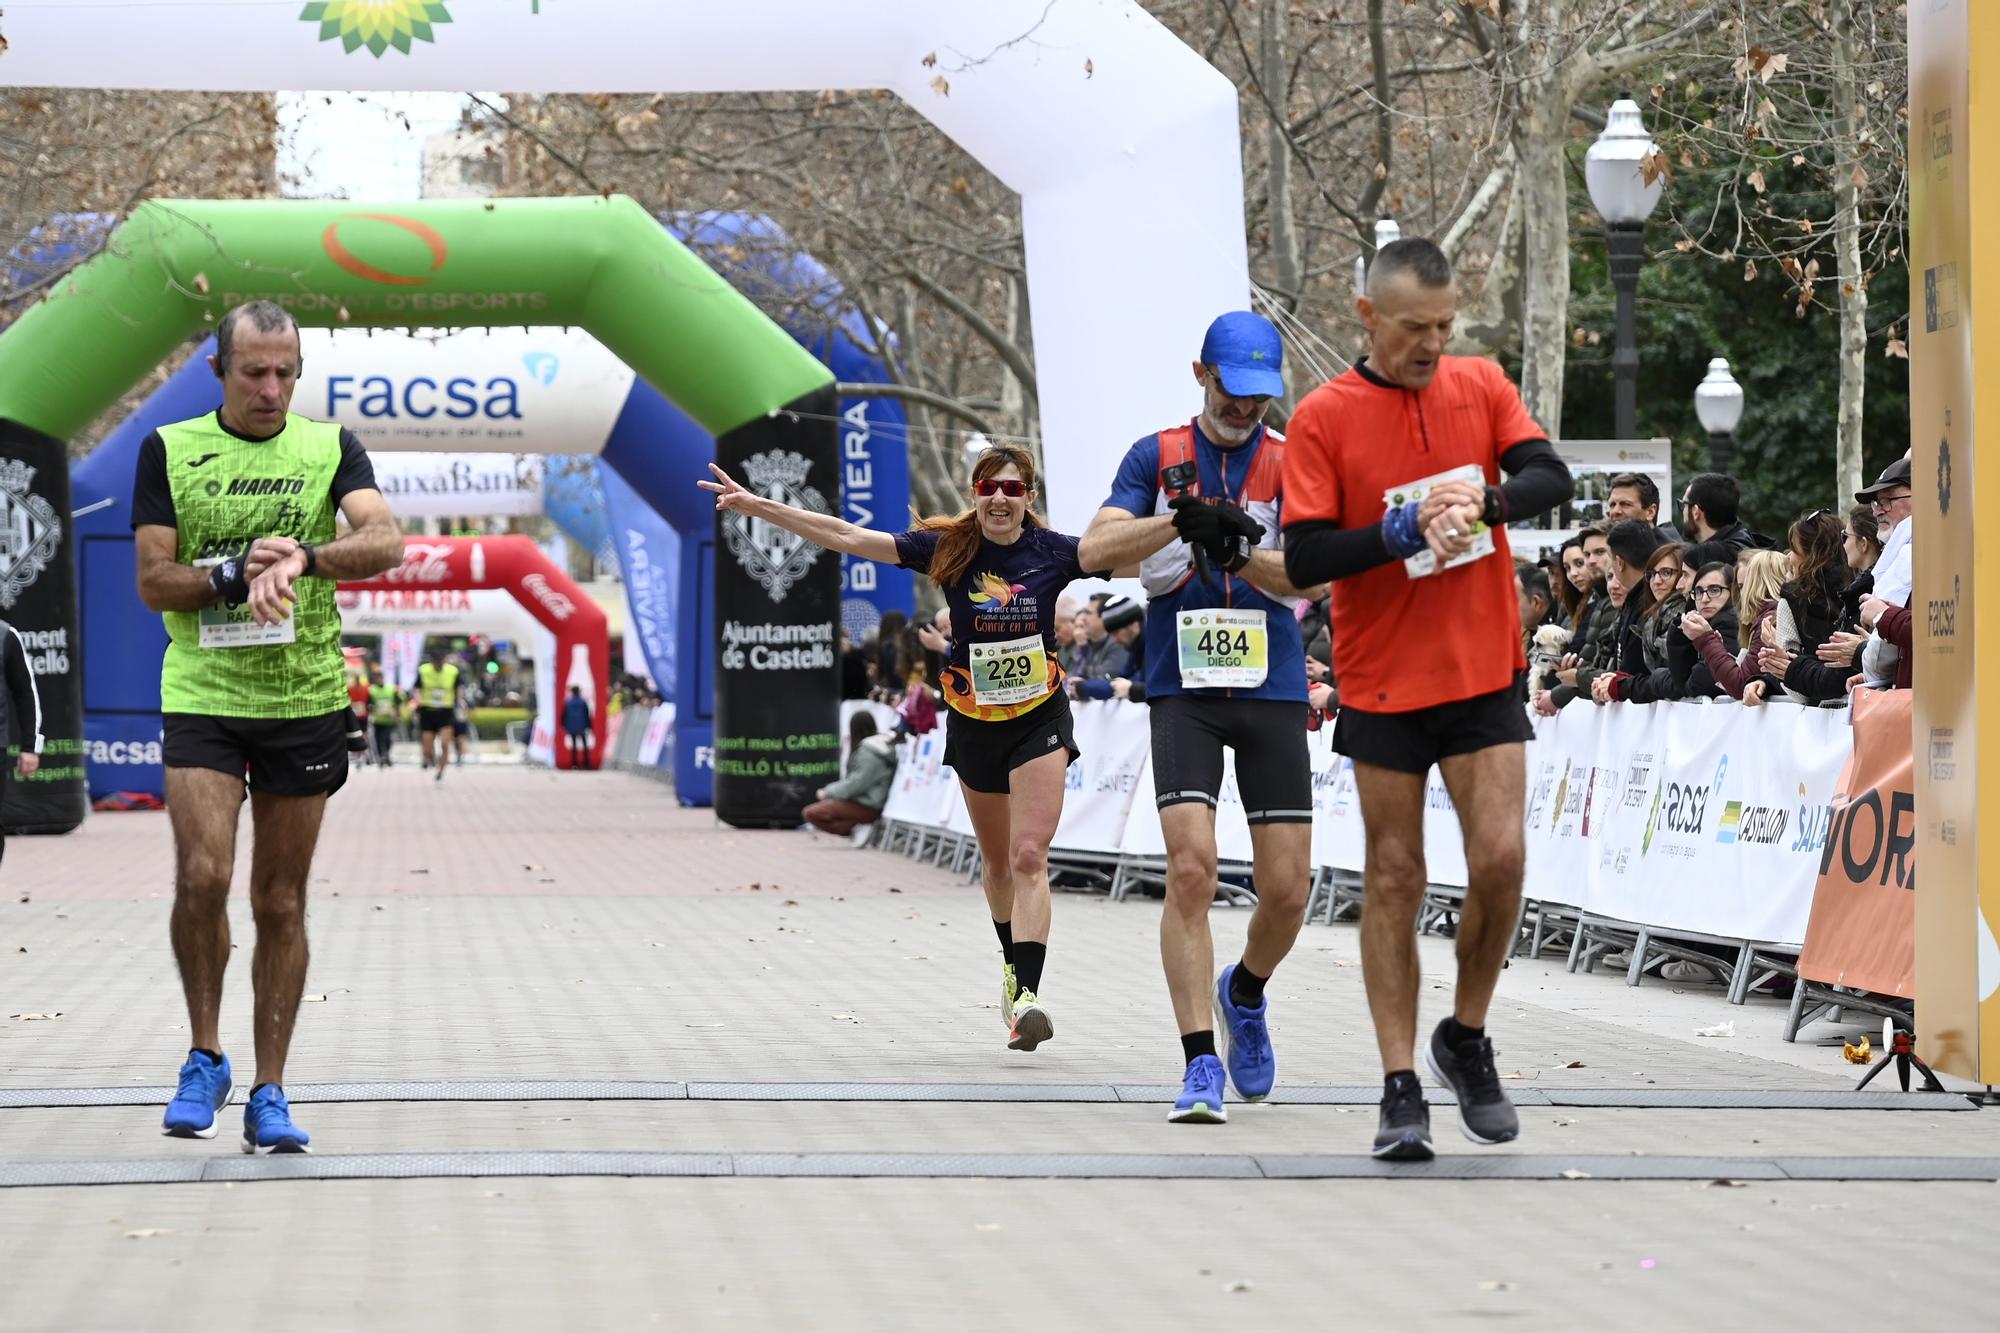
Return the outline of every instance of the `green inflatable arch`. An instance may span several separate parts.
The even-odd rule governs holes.
[[[800,457],[775,471],[790,500],[818,498],[837,513],[839,491],[831,372],[627,197],[440,201],[369,205],[340,201],[153,201],[140,206],[94,257],[0,335],[0,455],[28,456],[37,438],[56,448],[42,456],[44,474],[61,469],[61,447],[178,347],[244,300],[275,300],[306,326],[426,326],[573,325],[585,328],[716,438],[718,459],[728,468],[775,450]],[[731,823],[790,827],[816,787],[838,772],[837,677],[831,644],[838,598],[838,560],[814,559],[775,592],[741,561],[770,554],[740,534],[716,546],[717,623],[774,642],[828,641],[800,671],[722,671],[715,680],[717,752],[782,754],[782,765],[718,765],[714,806]],[[68,607],[44,613],[51,628],[75,637],[74,558],[65,524],[55,578],[41,592]],[[69,685],[78,739],[82,714]],[[42,509],[68,511],[66,477],[61,502]]]

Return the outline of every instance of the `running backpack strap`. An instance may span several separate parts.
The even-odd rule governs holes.
[[[1163,501],[1169,492],[1168,473],[1170,469],[1194,462],[1193,430],[1191,426],[1179,426],[1158,432],[1159,463],[1158,467],[1159,491]],[[1188,493],[1199,496],[1200,492],[1198,472],[1193,487]]]

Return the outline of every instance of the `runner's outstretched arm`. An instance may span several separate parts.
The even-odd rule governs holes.
[[[1086,571],[1109,570],[1122,576],[1141,561],[1163,549],[1177,538],[1173,514],[1140,517],[1120,508],[1106,506],[1099,510],[1084,533],[1078,549],[1078,561]]]
[[[698,486],[716,495],[717,511],[731,510],[768,521],[821,547],[876,562],[894,565],[899,562],[893,534],[860,527],[834,515],[815,512],[768,499],[744,488],[713,463],[709,469],[716,480],[699,480]]]

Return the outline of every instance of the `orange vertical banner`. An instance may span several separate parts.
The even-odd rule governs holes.
[[[1905,691],[1858,691],[1853,704],[1853,749],[1832,803],[1832,816],[1798,969],[1808,980],[1915,998],[1916,845],[1918,840],[1912,731],[1913,696]]]

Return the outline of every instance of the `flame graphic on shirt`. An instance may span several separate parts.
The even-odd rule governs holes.
[[[984,572],[975,578],[972,591],[968,592],[968,600],[975,605],[1005,607],[1010,604],[1016,595],[1025,592],[1025,586],[1010,584],[1001,576]]]

